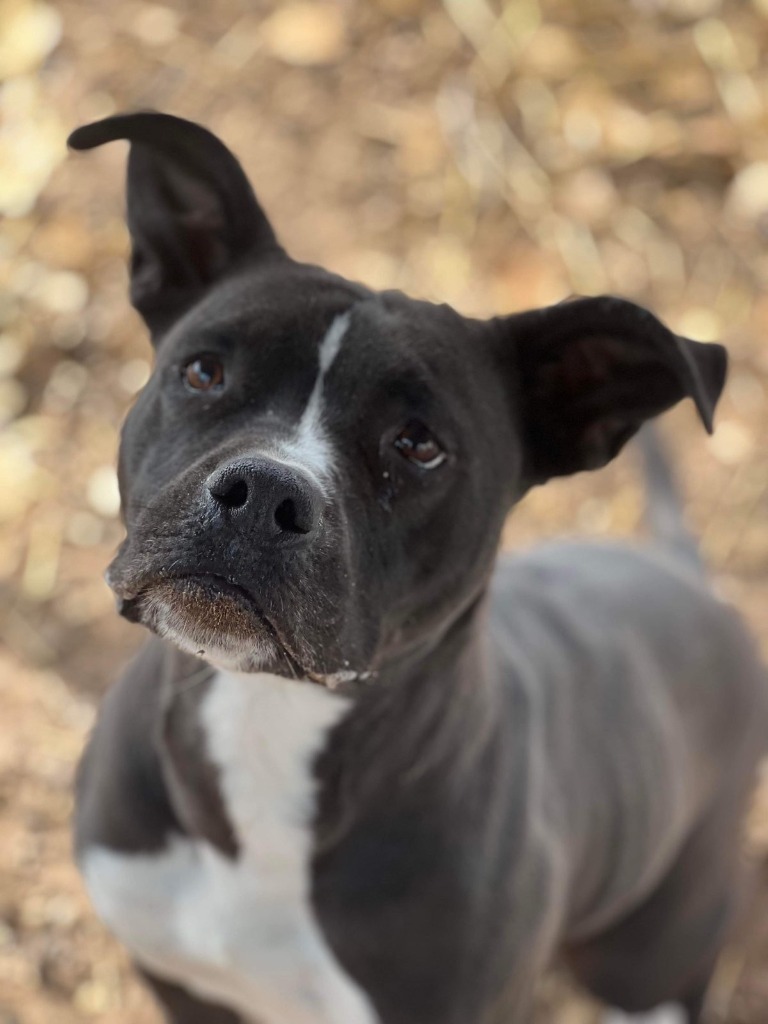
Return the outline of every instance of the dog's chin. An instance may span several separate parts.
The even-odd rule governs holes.
[[[184,576],[155,582],[144,586],[135,597],[120,600],[121,612],[129,620],[141,623],[185,652],[202,658],[217,668],[241,672],[268,671],[289,677],[301,674],[299,668],[280,644],[268,622],[262,617],[244,592],[223,580],[205,576]]]
[[[312,682],[343,694],[355,694],[361,683],[371,679],[374,673],[350,669],[346,661],[343,668],[332,671],[316,669],[301,663],[279,633],[244,589],[220,577],[207,575],[190,575],[142,581],[137,590],[110,574],[110,582],[118,598],[120,612],[128,620],[142,624],[183,651],[201,658],[218,669],[241,673],[267,673],[291,679]]]

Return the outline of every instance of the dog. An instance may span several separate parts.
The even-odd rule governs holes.
[[[157,350],[154,372],[126,419],[118,463],[126,537],[107,573],[121,613],[155,633],[105,699],[80,768],[75,826],[77,858],[96,911],[127,948],[175,1024],[514,1024],[531,1020],[537,979],[557,959],[607,1007],[608,1019],[701,1022],[705,992],[737,903],[741,819],[766,737],[767,679],[737,613],[713,593],[682,521],[660,452],[646,439],[659,531],[649,544],[556,542],[513,557],[496,557],[500,532],[511,507],[535,484],[607,464],[645,422],[689,396],[708,431],[727,368],[724,348],[677,337],[646,310],[615,297],[585,298],[485,321],[393,291],[377,292],[286,255],[234,155],[207,129],[166,114],[146,112],[114,116],[74,131],[69,144],[80,151],[117,139],[129,140],[127,220],[132,243],[130,293]]]

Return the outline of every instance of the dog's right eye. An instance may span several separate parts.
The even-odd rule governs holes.
[[[206,391],[222,385],[224,380],[224,369],[222,361],[216,356],[207,354],[197,356],[185,365],[182,370],[182,379],[187,387],[196,391]]]
[[[424,423],[416,419],[412,419],[407,423],[394,440],[393,444],[397,451],[406,459],[423,470],[435,469],[446,461],[447,456],[437,440]]]

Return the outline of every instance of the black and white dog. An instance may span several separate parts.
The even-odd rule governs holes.
[[[77,150],[130,139],[127,216],[132,239],[131,294],[157,345],[156,368],[124,426],[119,473],[128,535],[108,573],[122,613],[157,633],[107,696],[82,765],[76,823],[79,861],[94,905],[133,955],[176,1024],[513,1024],[530,1020],[536,978],[558,956],[613,1014],[654,1012],[648,1020],[700,1021],[705,990],[736,903],[741,818],[768,723],[765,678],[741,621],[711,590],[671,506],[656,544],[560,543],[514,558],[497,559],[498,536],[510,507],[536,483],[607,463],[644,422],[689,395],[708,429],[725,375],[724,349],[676,337],[649,313],[619,298],[593,298],[483,322],[395,292],[378,293],[286,256],[232,153],[207,130],[168,115],[141,113],[114,117],[77,130],[69,141]]]

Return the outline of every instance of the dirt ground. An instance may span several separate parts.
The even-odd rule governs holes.
[[[688,405],[668,416],[668,433],[690,501],[690,513],[719,584],[751,621],[768,653],[768,296],[768,48],[768,0],[347,0],[312,2],[197,0],[184,4],[94,0],[0,0],[0,769],[0,1024],[148,1024],[158,1019],[120,952],[93,917],[72,865],[68,835],[73,769],[101,693],[142,636],[117,617],[101,574],[121,536],[113,465],[120,421],[149,370],[149,347],[126,297],[123,146],[68,157],[63,141],[72,126],[116,110],[155,107],[203,121],[239,153],[289,252],[379,287],[397,287],[484,316],[558,300],[571,293],[617,292],[649,305],[681,334],[728,343],[733,364],[715,435],[707,439]],[[531,495],[512,517],[504,542],[516,547],[559,532],[630,534],[639,529],[642,500],[630,451],[609,471],[551,485]],[[712,996],[713,1020],[722,1024],[766,1024],[768,1020],[768,771],[758,792],[744,846],[759,881],[741,932],[723,958]],[[595,1010],[554,977],[543,993],[542,1021],[591,1024]]]

